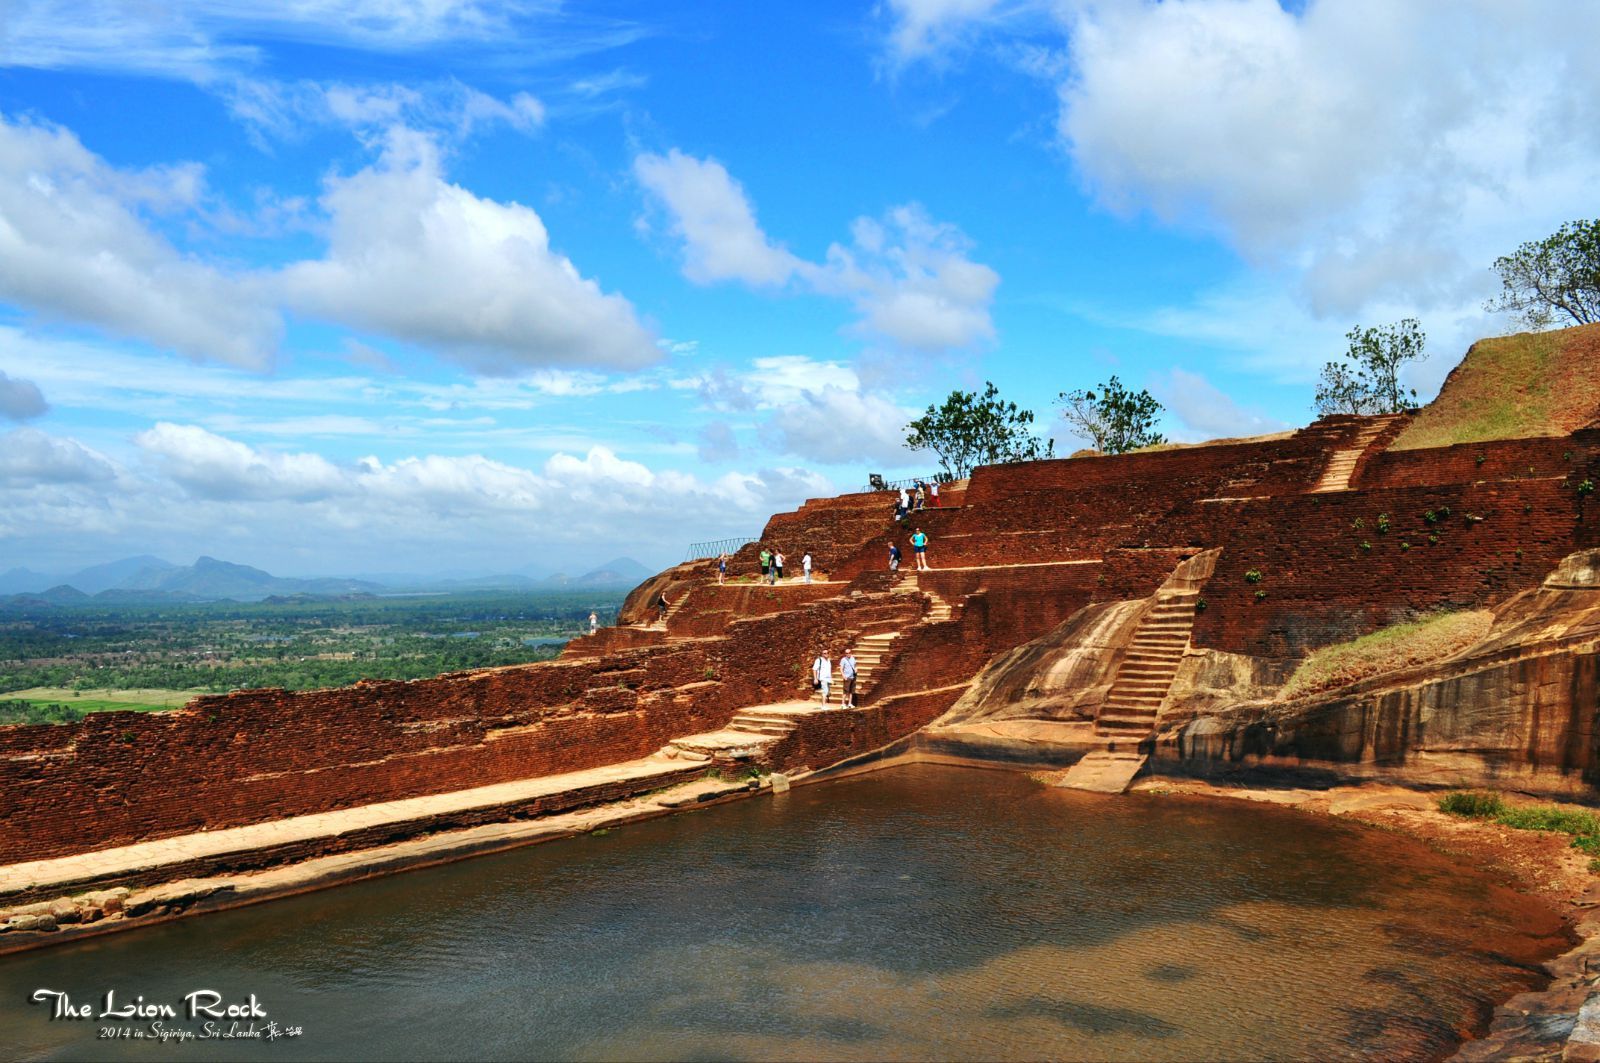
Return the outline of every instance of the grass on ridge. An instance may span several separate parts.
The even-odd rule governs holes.
[[[1550,805],[1517,807],[1508,806],[1498,794],[1478,791],[1453,791],[1440,798],[1438,803],[1441,811],[1466,818],[1483,819],[1516,829],[1566,834],[1572,837],[1571,846],[1591,856],[1590,870],[1600,874],[1600,819],[1589,810]]]
[[[1484,637],[1492,625],[1492,614],[1485,610],[1441,612],[1417,621],[1393,625],[1344,643],[1328,646],[1314,652],[1303,661],[1279,693],[1286,699],[1344,686],[1382,673],[1442,658],[1461,650]]]
[[[1499,439],[1564,434],[1591,421],[1599,410],[1591,380],[1600,362],[1600,327],[1594,325],[1536,333],[1525,333],[1481,340],[1473,345],[1464,361],[1452,371],[1438,397],[1424,408],[1391,446],[1392,450],[1420,449]]]

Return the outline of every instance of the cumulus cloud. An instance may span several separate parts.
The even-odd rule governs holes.
[[[289,303],[303,312],[431,347],[477,370],[496,374],[549,364],[632,370],[657,361],[661,353],[627,300],[581,275],[571,261],[553,250],[542,219],[529,207],[481,198],[443,178],[436,148],[426,136],[396,128],[379,162],[350,176],[329,178],[321,202],[330,219],[330,247],[324,259],[291,264],[280,276]]]
[[[1183,427],[1173,433],[1181,442],[1196,442],[1209,439],[1251,436],[1284,431],[1289,425],[1256,409],[1241,406],[1201,374],[1175,367],[1151,382],[1151,391],[1181,423]]]
[[[262,451],[195,426],[162,422],[135,437],[135,443],[161,466],[166,475],[197,497],[212,500],[263,499],[307,500],[325,498],[343,491],[345,477],[329,462],[315,454]]]
[[[804,392],[794,401],[776,409],[763,427],[763,436],[778,449],[823,464],[871,462],[896,466],[905,462],[905,426],[917,414],[883,397],[827,385],[819,390]]]
[[[116,169],[86,149],[70,131],[0,117],[0,298],[47,316],[89,324],[119,335],[136,338],[198,358],[260,368],[270,362],[282,325],[255,278],[212,265],[178,251],[147,222],[146,211],[193,208],[204,183],[198,167],[184,166],[135,171]]]
[[[634,173],[643,186],[660,199],[672,216],[673,233],[683,241],[685,257],[684,274],[697,283],[736,280],[755,285],[780,285],[786,283],[801,263],[785,249],[773,245],[756,222],[754,212],[742,187],[716,159],[697,159],[674,148],[665,155],[643,153],[634,160]]]
[[[1304,293],[1318,313],[1353,313],[1376,297],[1449,307],[1482,299],[1492,257],[1592,207],[1592,175],[1600,157],[1600,68],[1593,63],[1590,43],[1600,32],[1600,8],[1543,0],[1515,5],[1479,0],[1446,6],[1386,3],[1382,0],[1312,0],[1297,14],[1270,0],[1180,0],[1170,3],[1078,4],[1068,14],[1070,75],[1061,83],[1059,129],[1078,169],[1102,201],[1120,211],[1147,207],[1166,220],[1215,228],[1256,261],[1282,262],[1303,271]]]
[[[1000,278],[992,268],[967,258],[972,243],[953,225],[934,222],[918,204],[894,207],[883,220],[860,218],[852,227],[852,244],[830,246],[824,268],[807,270],[814,286],[820,291],[842,294],[854,303],[861,315],[856,329],[866,335],[886,338],[904,347],[927,351],[962,349],[995,338],[989,310]]]
[[[31,428],[17,428],[0,437],[0,486],[8,488],[80,484],[109,480],[116,476],[116,468],[106,457],[70,439],[56,437]]]
[[[48,406],[39,388],[30,381],[9,376],[0,369],[0,418],[21,421],[36,417],[47,411]]]
[[[635,158],[635,176],[670,214],[672,231],[683,243],[685,276],[702,285],[730,279],[756,286],[780,286],[793,281],[808,291],[849,300],[859,313],[854,332],[913,350],[936,351],[967,348],[994,338],[990,309],[1000,277],[992,268],[968,258],[973,243],[955,226],[934,221],[918,203],[894,207],[881,219],[861,217],[851,225],[851,242],[831,244],[822,263],[803,260],[773,242],[760,226],[744,189],[716,159],[698,159],[672,148],[666,155],[644,154]]]

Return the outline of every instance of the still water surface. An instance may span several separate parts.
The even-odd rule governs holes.
[[[1091,1059],[1427,1058],[1441,1055],[1497,1001],[1538,982],[1533,965],[1564,946],[1557,918],[1487,878],[1402,837],[1267,807],[1156,796],[1110,798],[1048,790],[1017,774],[916,765],[534,847],[0,961],[0,1041],[7,1057],[29,1059]],[[95,1039],[104,1022],[46,1021],[46,1007],[26,1001],[41,986],[96,1004],[105,992],[175,1003],[195,988],[258,998],[272,1020],[305,1030],[294,1040],[165,1045]]]

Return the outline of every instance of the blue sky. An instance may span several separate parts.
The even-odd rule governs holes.
[[[128,0],[20,0],[0,10],[0,563],[54,572],[145,551],[183,563],[204,552],[290,574],[575,569],[625,553],[653,565],[677,561],[689,540],[756,533],[767,513],[886,474],[931,471],[932,462],[901,447],[904,421],[952,390],[992,381],[1056,432],[1055,395],[1116,375],[1166,402],[1165,431],[1182,441],[1283,430],[1309,421],[1314,377],[1352,326],[1420,317],[1432,352],[1411,380],[1427,397],[1473,339],[1512,328],[1483,310],[1493,258],[1573,217],[1591,216],[1600,141],[1600,76],[1584,51],[1600,29],[1597,5],[1230,0],[886,0],[881,4],[565,4],[552,0],[222,0],[154,5]]]

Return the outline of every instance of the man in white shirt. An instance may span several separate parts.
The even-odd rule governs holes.
[[[821,702],[824,706],[828,703],[832,674],[832,663],[827,650],[820,651],[813,663],[813,675],[815,684],[821,695]]]
[[[592,635],[596,633],[598,628],[598,620],[597,615],[594,611],[589,614],[589,620],[590,634]]]
[[[808,551],[803,555],[801,563],[804,579],[804,583],[810,584],[812,581],[812,566],[813,562],[812,557]]]
[[[852,648],[847,648],[839,663],[841,677],[843,681],[841,708],[855,708],[855,690],[857,670]]]

